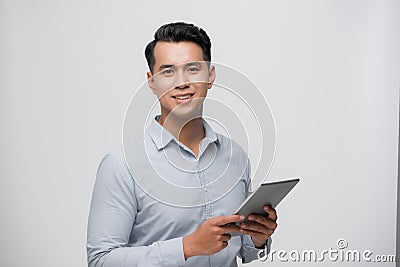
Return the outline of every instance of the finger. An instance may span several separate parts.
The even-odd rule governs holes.
[[[277,220],[277,214],[275,209],[268,205],[264,206],[264,211],[266,211],[268,215],[267,217],[272,220],[275,221]]]
[[[263,225],[267,227],[267,228],[274,229],[277,227],[277,223],[274,221],[270,219],[265,216],[261,215],[257,215],[253,214],[251,215],[248,216],[249,221],[258,223]]]
[[[215,225],[222,226],[229,223],[240,222],[238,221],[244,220],[245,217],[242,215],[232,215],[228,216],[221,216],[215,217],[213,221]]]
[[[223,233],[238,232],[240,231],[240,227],[237,225],[229,225],[225,226],[221,226],[221,232]]]
[[[265,241],[273,234],[271,233],[261,233],[259,232],[246,229],[241,229],[240,232],[244,234],[249,235],[258,240],[265,240]]]
[[[224,234],[222,235],[221,236],[221,241],[229,241],[231,239],[231,235],[229,234]]]
[[[275,230],[275,228],[269,228],[264,225],[257,223],[242,223],[240,229],[243,229],[248,230],[265,234],[272,234]]]

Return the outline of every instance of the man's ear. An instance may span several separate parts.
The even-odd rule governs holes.
[[[147,72],[147,80],[148,84],[151,89],[154,95],[155,93],[156,95],[156,91],[154,85],[154,80],[153,76],[151,72]]]
[[[209,74],[208,89],[211,89],[213,84],[215,80],[216,74],[215,70],[215,66],[213,65],[211,65],[209,70]]]

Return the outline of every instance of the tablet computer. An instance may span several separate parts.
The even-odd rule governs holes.
[[[239,214],[245,216],[244,222],[248,222],[248,215],[253,214],[266,214],[263,208],[265,205],[269,205],[273,208],[276,208],[277,206],[282,200],[294,187],[300,180],[299,178],[293,178],[293,179],[281,181],[265,183],[261,184],[259,188],[249,196],[237,210],[234,214]],[[236,234],[240,234],[239,232],[235,232]]]

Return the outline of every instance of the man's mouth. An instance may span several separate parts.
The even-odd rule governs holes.
[[[190,94],[181,95],[177,95],[173,96],[172,97],[179,100],[183,100],[188,99],[194,95],[194,93],[190,93]]]

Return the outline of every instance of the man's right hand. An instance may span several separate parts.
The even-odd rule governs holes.
[[[211,255],[218,252],[223,249],[228,245],[228,242],[231,238],[229,232],[240,232],[240,227],[234,224],[228,226],[227,224],[238,222],[244,219],[244,216],[238,215],[232,215],[228,216],[220,216],[211,218],[207,220],[193,233],[183,238],[183,245],[185,260],[193,256],[204,255]]]

